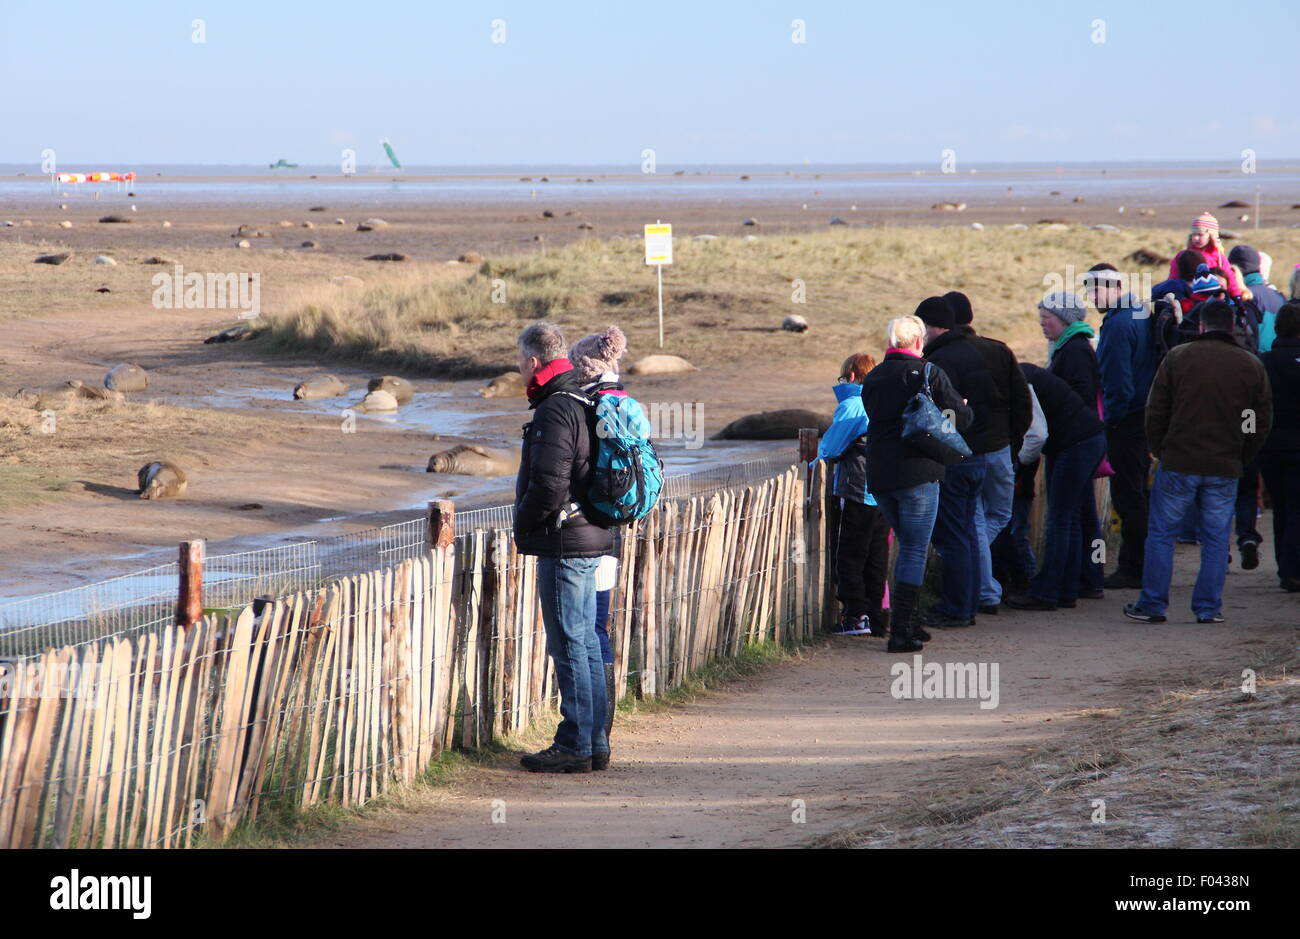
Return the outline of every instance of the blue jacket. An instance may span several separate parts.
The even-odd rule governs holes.
[[[874,506],[877,502],[866,489],[866,448],[865,437],[868,427],[868,419],[863,405],[861,385],[842,381],[833,387],[838,403],[830,425],[820,440],[818,458],[833,461],[834,471],[833,493],[839,497]]]
[[[1097,350],[1098,365],[1102,388],[1103,411],[1107,424],[1114,424],[1130,414],[1144,409],[1157,366],[1157,350],[1150,331],[1149,314],[1132,295],[1121,297],[1121,306],[1106,313],[1103,320]]]

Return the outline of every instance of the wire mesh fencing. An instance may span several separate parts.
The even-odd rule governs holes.
[[[556,684],[540,616],[541,561],[518,553],[509,528],[464,528],[451,544],[280,598],[254,615],[252,606],[206,615],[199,622],[49,650],[26,662],[0,667],[0,847],[177,847],[224,840],[235,827],[260,815],[319,804],[360,805],[419,775],[435,755],[451,746],[475,747],[524,726],[554,706]],[[824,586],[809,577],[808,520],[818,500],[804,500],[804,473],[788,465],[784,472],[734,488],[663,501],[647,517],[622,530],[609,629],[614,651],[618,693],[652,697],[680,684],[691,669],[757,640],[808,637]],[[231,590],[259,590],[267,559],[244,555],[223,566]],[[403,522],[386,533],[362,532],[362,541],[398,553],[416,549],[416,528]],[[308,571],[312,554],[303,547],[292,563]]]
[[[205,611],[235,609],[258,599],[274,600],[342,578],[416,557],[428,549],[428,516],[422,512],[388,525],[268,547],[206,556],[204,563],[201,604]],[[180,568],[174,562],[69,590],[0,601],[0,656],[32,656],[47,649],[136,632],[155,630],[176,620]],[[791,459],[776,455],[665,478],[660,497],[667,500],[707,495],[772,476],[790,466]],[[513,505],[478,507],[454,514],[457,532],[510,528],[513,523]]]

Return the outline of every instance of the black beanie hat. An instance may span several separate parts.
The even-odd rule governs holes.
[[[1258,250],[1248,245],[1237,245],[1232,248],[1228,256],[1229,262],[1241,269],[1243,276],[1260,272],[1261,260]]]
[[[953,308],[942,298],[937,296],[932,296],[923,300],[916,309],[915,314],[928,326],[945,329],[952,329],[956,324]]]
[[[970,325],[973,320],[973,312],[969,298],[964,293],[957,291],[952,291],[945,294],[942,298],[952,309],[954,313],[954,320],[956,325]]]

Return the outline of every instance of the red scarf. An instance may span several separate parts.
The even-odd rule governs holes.
[[[545,384],[556,376],[572,370],[573,366],[567,358],[557,358],[545,364],[537,370],[529,381],[526,390],[527,396],[531,401]]]

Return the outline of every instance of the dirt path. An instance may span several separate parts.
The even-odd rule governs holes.
[[[345,833],[326,836],[320,844],[338,847],[774,847],[799,845],[843,829],[888,830],[891,812],[915,800],[966,787],[1026,750],[1069,732],[1084,709],[1124,706],[1197,681],[1218,685],[1238,681],[1242,668],[1257,667],[1276,650],[1294,643],[1294,628],[1300,621],[1300,598],[1277,590],[1270,551],[1257,571],[1229,570],[1224,626],[1196,626],[1187,608],[1197,549],[1179,548],[1170,622],[1158,627],[1139,626],[1120,614],[1133,592],[1113,592],[1102,601],[1083,601],[1071,612],[982,616],[974,629],[940,632],[924,652],[925,661],[998,663],[1000,706],[984,711],[975,700],[895,700],[890,694],[890,667],[912,657],[886,655],[879,640],[845,638],[689,705],[618,719],[612,739],[615,759],[609,772],[575,776],[539,776],[523,773],[512,755],[464,770],[424,808],[366,817]],[[806,803],[806,823],[792,823],[793,799]],[[504,800],[505,824],[492,824],[493,800]]]

